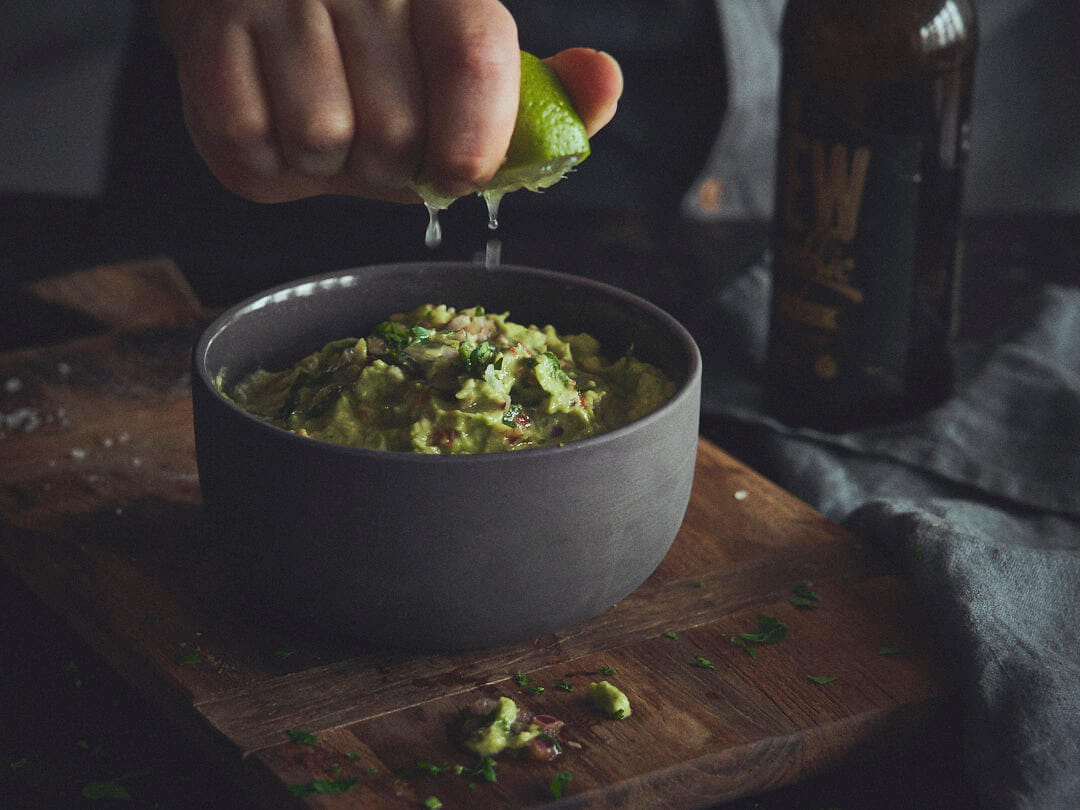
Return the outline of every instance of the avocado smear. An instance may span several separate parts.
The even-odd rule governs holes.
[[[444,305],[423,305],[409,312],[390,316],[365,338],[345,338],[331,342],[285,371],[255,371],[238,382],[227,395],[242,409],[273,424],[300,435],[360,448],[438,454],[485,453],[557,445],[612,430],[653,412],[673,395],[675,386],[659,369],[626,353],[610,364],[601,356],[599,342],[587,333],[559,335],[552,326],[525,326],[508,320],[509,313],[486,313],[481,306],[458,310]],[[216,381],[223,394],[225,369]]]
[[[613,719],[624,719],[632,714],[628,697],[618,688],[605,679],[601,681],[590,683],[587,689],[588,696],[594,707]]]
[[[481,756],[494,756],[508,749],[521,749],[542,733],[541,728],[532,722],[525,728],[515,729],[515,724],[518,714],[518,707],[512,699],[503,696],[499,698],[491,722],[473,731],[464,741],[465,747]]]

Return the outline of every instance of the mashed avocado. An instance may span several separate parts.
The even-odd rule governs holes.
[[[487,314],[480,306],[456,311],[453,307],[424,305],[410,312],[391,316],[366,337],[335,340],[285,371],[256,371],[239,382],[228,395],[244,410],[297,434],[361,448],[440,454],[481,453],[532,448],[572,441],[615,429],[655,410],[672,396],[675,386],[655,367],[626,354],[610,364],[600,355],[598,341],[586,333],[560,336],[552,326],[525,326],[508,320],[508,314]]]
[[[473,731],[463,742],[466,747],[480,756],[494,756],[507,749],[519,749],[524,747],[532,740],[541,734],[540,726],[530,723],[527,727],[517,728],[518,707],[512,699],[505,697],[500,697],[491,722]]]
[[[588,696],[594,707],[613,719],[623,719],[631,715],[631,708],[627,696],[619,689],[606,680],[590,683],[587,689]]]

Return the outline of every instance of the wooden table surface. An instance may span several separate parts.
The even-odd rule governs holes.
[[[703,807],[807,779],[858,752],[901,738],[917,739],[951,691],[943,672],[921,645],[921,621],[900,577],[847,533],[704,439],[700,442],[694,489],[684,525],[664,563],[636,593],[589,622],[521,644],[465,654],[421,655],[366,648],[352,641],[251,618],[215,569],[215,551],[202,525],[192,437],[188,368],[189,347],[208,316],[171,262],[161,261],[94,269],[38,282],[35,295],[101,323],[99,335],[0,354],[0,512],[3,559],[12,571],[265,806],[416,807],[433,794],[447,807],[526,806],[554,801],[547,788],[557,771],[574,774],[560,806]],[[497,782],[470,787],[470,778],[418,770],[417,761],[472,765],[473,759],[453,743],[453,731],[478,695],[503,695],[567,721],[565,737],[577,743],[551,764],[499,757]],[[631,699],[634,714],[621,722],[605,719],[588,707],[583,691],[605,666]],[[759,614],[778,618],[790,628],[784,641],[747,650],[730,642],[732,635],[756,630]],[[809,610],[791,604],[793,587],[810,583],[821,599]],[[297,797],[296,785],[349,787],[344,792]],[[514,680],[519,671],[546,690],[532,696]],[[314,745],[294,742],[289,730],[313,735]],[[716,669],[694,665],[699,655]]]

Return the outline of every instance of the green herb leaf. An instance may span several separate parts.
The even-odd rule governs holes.
[[[539,685],[533,684],[526,689],[526,693],[533,696],[538,695],[544,692],[545,688]]]
[[[497,783],[496,766],[495,760],[489,756],[484,756],[474,768],[465,771],[465,774],[471,777],[480,777],[490,783]]]
[[[347,752],[344,756],[348,759],[354,761],[359,760],[363,757],[361,754],[354,752]]]
[[[423,760],[416,761],[416,767],[436,776],[440,775],[446,771],[451,769],[451,766],[448,762],[441,765],[437,765]]]
[[[428,342],[432,334],[432,330],[419,325],[411,327],[411,335],[419,342],[424,343]]]
[[[754,633],[744,633],[731,636],[731,642],[744,648],[753,658],[756,654],[749,645],[754,644],[770,644],[779,642],[787,635],[788,627],[781,621],[773,617],[758,614],[758,631]]]
[[[694,583],[695,587],[699,588],[703,588],[705,587],[705,583],[703,580],[699,580]]]
[[[610,666],[606,665],[602,665],[600,668],[600,672],[602,675],[609,676],[614,675],[614,670]]]
[[[572,683],[566,682],[560,682],[556,684],[556,688],[568,693],[573,692],[574,687]]]
[[[432,795],[423,800],[423,807],[427,808],[427,810],[438,810],[443,807],[443,804],[436,796]]]
[[[731,642],[736,645],[743,648],[751,658],[757,658],[757,653],[741,636],[731,636]]]
[[[295,655],[297,651],[293,649],[279,649],[274,652],[275,657],[283,660]]]
[[[531,679],[519,670],[515,673],[514,678],[515,682],[520,686],[527,686]]]
[[[485,310],[483,306],[478,305],[474,307],[474,317],[483,317],[485,314]]]
[[[516,404],[510,406],[503,414],[501,421],[503,425],[511,428],[516,427],[516,418],[521,412],[521,406]]]
[[[712,670],[717,669],[714,663],[700,654],[695,654],[694,659],[694,666],[701,668]]]
[[[675,640],[679,637],[677,632],[673,630],[667,630],[664,635],[668,638]]]
[[[299,744],[315,745],[317,742],[317,736],[313,734],[300,730],[294,729],[288,729],[286,732],[292,742]]]
[[[86,784],[81,790],[81,794],[84,798],[93,800],[100,799],[110,799],[129,800],[132,798],[130,794],[123,785],[116,781],[93,781]]]
[[[356,785],[360,779],[353,777],[339,780],[320,779],[304,784],[293,784],[288,786],[288,790],[293,796],[304,797],[316,794],[329,794],[346,792]]]
[[[469,342],[463,342],[459,347],[459,353],[466,371],[471,374],[482,374],[487,365],[493,362],[497,354],[496,348],[486,341],[474,347]]]
[[[821,599],[820,595],[805,584],[801,584],[792,589],[793,597],[789,600],[792,605],[801,609],[813,609]]]
[[[819,676],[807,675],[808,679],[818,684],[825,684],[830,683],[837,680],[839,676]]]
[[[572,779],[572,774],[569,772],[560,772],[555,775],[549,787],[550,794],[556,799],[561,799],[565,790]]]

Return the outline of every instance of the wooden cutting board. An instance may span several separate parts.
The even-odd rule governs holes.
[[[245,611],[240,587],[221,578],[210,533],[203,529],[193,445],[188,367],[190,346],[209,317],[170,261],[97,268],[47,280],[30,288],[36,296],[101,322],[101,334],[0,355],[0,520],[3,559],[32,589],[267,807],[403,808],[420,806],[431,795],[448,807],[528,806],[554,802],[549,786],[559,771],[573,774],[559,807],[696,807],[789,784],[884,743],[917,736],[949,693],[949,684],[920,644],[922,624],[899,577],[850,535],[704,439],[700,442],[694,490],[684,524],[665,562],[637,592],[593,620],[525,643],[463,654],[422,655],[366,648],[348,640],[302,630]],[[508,695],[533,711],[565,719],[566,752],[551,764],[500,756],[495,784],[467,774],[430,774],[416,762],[470,766],[476,761],[453,742],[464,712],[480,696]],[[621,687],[632,701],[632,716],[620,721],[605,719],[588,706],[587,683],[604,677]],[[782,620],[790,630],[781,642],[744,649],[731,636],[757,630],[759,613]],[[810,610],[791,604],[792,588],[809,583],[820,598]],[[297,797],[304,788],[342,791]],[[518,685],[518,672],[543,693]],[[289,731],[312,735],[298,743]]]

